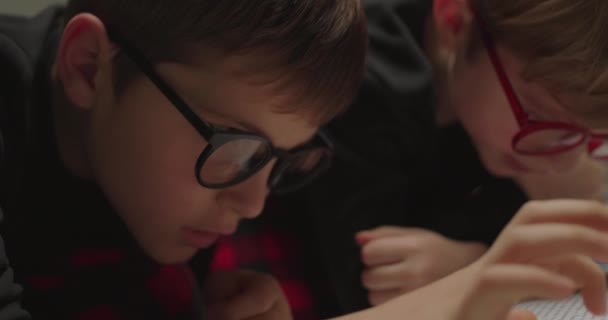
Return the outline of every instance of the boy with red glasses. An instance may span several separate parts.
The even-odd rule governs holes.
[[[389,90],[383,104],[378,100],[367,102],[365,88],[354,108],[368,108],[368,113],[378,113],[388,109],[411,126],[400,133],[412,133],[409,137],[398,136],[390,143],[400,159],[407,159],[407,152],[426,153],[438,159],[423,158],[428,164],[403,161],[398,167],[411,185],[402,187],[404,201],[418,202],[411,206],[392,205],[382,197],[375,198],[379,212],[364,213],[356,208],[351,214],[373,216],[356,236],[364,268],[361,278],[371,304],[379,304],[441,278],[478,259],[526,197],[510,179],[517,180],[530,197],[574,197],[597,198],[603,178],[601,164],[591,159],[608,160],[607,136],[601,130],[608,127],[604,105],[608,100],[608,54],[602,41],[608,23],[608,5],[602,1],[496,1],[492,0],[364,1],[370,22],[370,87]],[[389,134],[370,135],[370,139],[390,139]],[[372,228],[381,224],[394,224],[411,228],[388,227]],[[474,151],[465,148],[470,138]],[[402,221],[396,221],[395,215],[405,215]],[[488,173],[477,174],[482,165]],[[389,125],[400,126],[396,121],[388,120]],[[391,151],[379,151],[387,158]],[[476,152],[480,162],[472,161]]]

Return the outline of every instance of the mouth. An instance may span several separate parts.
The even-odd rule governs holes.
[[[207,248],[213,245],[222,235],[221,233],[203,231],[195,229],[184,227],[181,231],[181,235],[183,239],[190,245],[196,248],[200,249]]]

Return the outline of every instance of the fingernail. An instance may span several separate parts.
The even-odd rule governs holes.
[[[359,245],[363,245],[369,241],[369,239],[364,232],[361,232],[357,234],[356,233],[355,240]]]

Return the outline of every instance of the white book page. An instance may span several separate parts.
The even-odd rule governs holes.
[[[567,299],[558,301],[540,300],[531,301],[522,303],[515,307],[519,309],[525,309],[534,312],[538,318],[538,320],[608,320],[608,315],[602,316],[594,316],[586,310],[581,297],[579,293]],[[608,273],[608,263],[598,262],[599,266],[606,272]]]
[[[581,296],[578,294],[567,299],[558,301],[539,300],[526,302],[517,305],[516,308],[529,310],[535,313],[539,320],[608,320],[608,316],[595,316],[587,311],[583,303]]]

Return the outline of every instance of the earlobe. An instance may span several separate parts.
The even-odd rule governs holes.
[[[96,82],[96,78],[106,58],[107,58],[111,51],[111,44],[107,36],[104,24],[95,16],[88,14],[81,14],[74,17],[66,26],[60,44],[56,60],[56,67],[57,75],[66,95],[75,106],[83,108],[91,108],[99,88]]]
[[[471,20],[471,13],[468,1],[466,0],[434,0],[433,7],[433,20],[442,46],[447,49],[453,49],[458,46],[465,36],[465,31],[469,25]]]
[[[449,28],[452,32],[457,33],[462,29],[462,18],[459,12],[459,2],[462,1],[454,0],[434,0],[433,12],[436,22],[440,24],[445,28]]]

